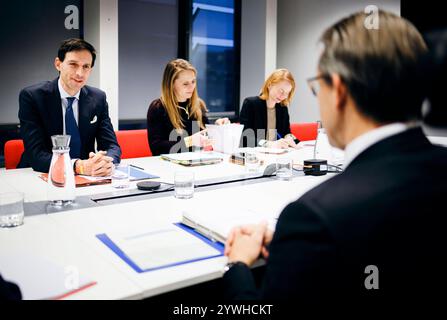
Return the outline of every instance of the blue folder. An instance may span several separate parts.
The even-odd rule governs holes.
[[[159,176],[153,175],[146,172],[133,166],[129,166],[130,172],[130,181],[134,181],[146,179],[154,179],[159,178]]]
[[[212,247],[219,251],[219,254],[188,260],[178,262],[147,269],[142,269],[135,263],[105,234],[99,234],[95,236],[101,241],[119,257],[125,262],[135,271],[138,273],[142,273],[152,271],[194,262],[213,258],[223,256],[224,249],[224,245],[218,242],[215,242],[203,236],[195,231],[194,229],[180,223],[173,223],[178,227],[195,236]]]

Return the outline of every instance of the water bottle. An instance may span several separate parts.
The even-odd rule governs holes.
[[[53,206],[64,206],[72,203],[75,198],[75,181],[73,167],[69,153],[70,149],[69,145],[71,136],[69,135],[53,135],[51,138],[53,146],[52,152],[53,152],[48,176],[47,189],[47,193],[48,199]]]
[[[332,152],[330,143],[324,128],[322,127],[321,122],[322,121],[318,121],[318,129],[317,136],[314,149],[314,159],[318,159],[327,160],[329,164],[332,160]]]

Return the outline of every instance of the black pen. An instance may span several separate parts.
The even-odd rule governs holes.
[[[130,166],[144,171],[146,169],[137,166],[135,165],[130,164]]]

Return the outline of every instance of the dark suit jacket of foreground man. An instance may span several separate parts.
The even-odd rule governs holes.
[[[445,290],[447,252],[446,248],[447,148],[432,145],[417,127],[385,139],[369,147],[356,157],[344,172],[321,184],[286,207],[280,216],[272,242],[262,288],[257,291],[250,269],[243,265],[235,265],[224,276],[228,290],[226,297],[240,299],[262,298],[267,299],[289,299],[298,302],[308,301],[316,303],[329,299],[339,299],[349,303],[348,297],[388,297],[392,299],[434,297]],[[366,290],[365,281],[371,285],[371,270],[364,270],[371,265],[378,267],[378,289]]]
[[[63,118],[61,98],[58,86],[58,78],[25,88],[20,92],[19,101],[19,114],[21,134],[25,145],[25,151],[18,166],[20,168],[31,166],[35,171],[48,172],[52,155],[52,148],[51,135],[63,134]],[[105,92],[93,87],[85,86],[81,90],[79,98],[79,116],[78,124],[81,141],[81,159],[89,159],[89,152],[95,152],[94,147],[96,138],[98,150],[107,150],[107,155],[113,158],[115,163],[120,161],[121,152],[109,116]]]
[[[21,294],[19,288],[14,284],[6,281],[0,276],[0,301],[3,300],[17,300],[21,299]]]

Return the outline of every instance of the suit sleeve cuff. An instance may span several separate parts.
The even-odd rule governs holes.
[[[252,273],[250,269],[247,265],[243,264],[235,264],[225,273],[223,277],[225,296],[226,299],[246,300],[257,299],[258,295],[254,278]]]

